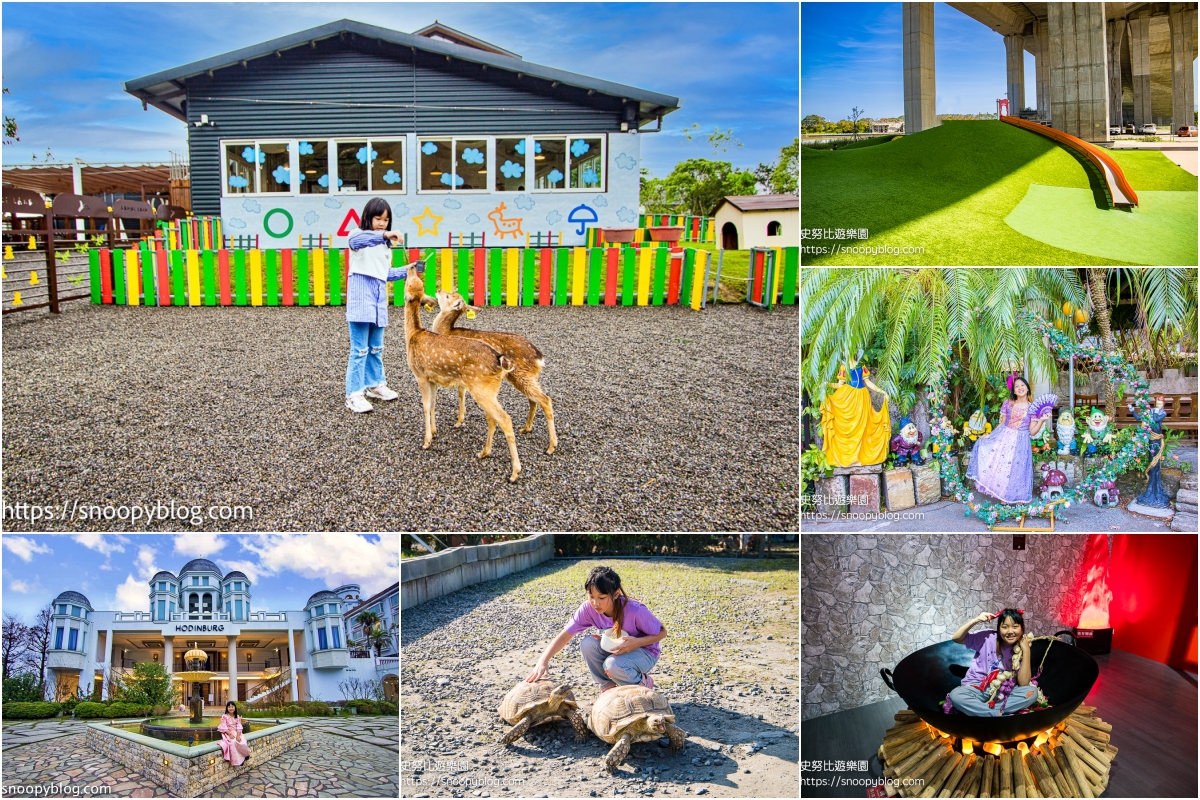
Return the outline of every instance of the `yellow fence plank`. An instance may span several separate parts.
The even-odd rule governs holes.
[[[646,305],[648,301],[650,282],[654,264],[653,265],[654,248],[641,248],[639,252],[637,305],[642,306]]]
[[[250,302],[252,306],[261,306],[263,303],[263,276],[262,251],[255,249],[249,250],[250,292]]]
[[[573,264],[571,288],[571,305],[582,305],[584,301],[587,253],[587,249],[583,247],[574,247],[573,252]]]
[[[506,284],[506,305],[511,306],[517,306],[519,303],[518,290],[519,269],[520,265],[520,250],[517,248],[511,248],[506,251],[507,255]]]

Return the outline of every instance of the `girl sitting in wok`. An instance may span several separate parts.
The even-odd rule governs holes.
[[[1022,610],[1005,608],[998,615],[983,613],[965,623],[953,636],[953,640],[976,651],[976,655],[960,686],[950,691],[948,702],[961,713],[971,716],[993,716],[1010,715],[1035,705],[1039,701],[1040,688],[1031,682],[1031,636],[1026,633]],[[973,625],[989,621],[998,616],[997,629],[967,633]]]

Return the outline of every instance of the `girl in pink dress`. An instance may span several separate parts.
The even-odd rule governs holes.
[[[243,726],[236,704],[231,701],[227,703],[225,713],[221,719],[218,729],[222,736],[220,744],[223,756],[233,767],[239,767],[249,758],[250,750],[242,732]]]

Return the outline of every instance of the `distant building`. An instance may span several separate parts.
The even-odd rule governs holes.
[[[904,133],[904,125],[902,121],[898,122],[876,121],[871,124],[870,132],[879,134],[900,133]]]

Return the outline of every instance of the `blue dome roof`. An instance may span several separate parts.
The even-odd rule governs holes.
[[[159,571],[151,579],[150,583],[153,583],[159,579],[164,577],[171,580],[178,580],[175,575],[168,571]]]
[[[229,580],[233,578],[238,578],[248,580],[249,582],[249,578],[242,572],[236,570],[231,572],[225,576],[224,580]]]
[[[180,574],[186,573],[192,571],[199,571],[206,570],[214,572],[218,574],[222,574],[220,569],[214,562],[202,558],[198,558],[188,562],[182,569]]]
[[[90,611],[92,608],[90,601],[83,594],[73,591],[64,591],[54,599],[54,604],[61,601],[81,604],[86,606]]]
[[[339,595],[327,590],[322,590],[312,595],[308,600],[306,604],[306,608],[314,604],[314,602],[325,600],[341,601],[342,599]]]

